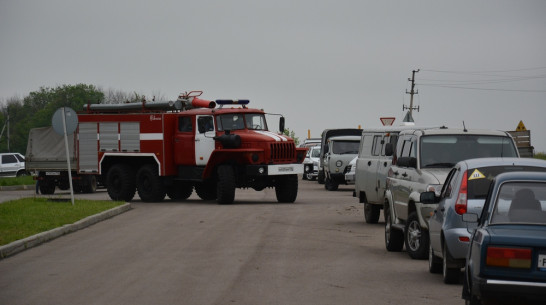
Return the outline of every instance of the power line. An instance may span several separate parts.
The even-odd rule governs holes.
[[[517,92],[522,92],[541,93],[546,93],[546,90],[534,90],[514,89],[505,89],[485,88],[468,87],[458,86],[445,85],[431,84],[424,84],[420,83],[419,85],[421,86],[438,87],[444,88],[459,89],[478,90],[489,91],[496,91]]]

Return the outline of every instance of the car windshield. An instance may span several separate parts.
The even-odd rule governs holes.
[[[546,183],[542,182],[511,182],[501,185],[494,207],[490,224],[504,224],[508,223],[527,224],[537,224],[546,225]]]
[[[320,157],[320,149],[313,149],[311,153],[311,157],[316,158]]]
[[[332,152],[335,154],[357,154],[358,152],[360,142],[356,141],[345,141],[341,140],[339,141],[334,141],[332,146]]]
[[[267,130],[267,126],[265,116],[259,113],[249,113],[247,114],[224,114],[217,116],[217,123],[219,131],[230,130],[241,130],[246,128],[256,130]]]
[[[478,135],[432,135],[421,137],[420,150],[420,156],[421,168],[447,167],[451,167],[461,160],[486,157],[517,157],[517,152],[510,137]]]
[[[492,181],[495,177],[501,173],[517,171],[539,171],[546,172],[546,168],[542,167],[518,166],[511,165],[509,166],[498,166],[484,167],[468,169],[467,173],[468,177],[467,184],[467,195],[469,200],[474,199],[486,199]]]

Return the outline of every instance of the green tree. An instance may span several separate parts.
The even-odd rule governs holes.
[[[293,139],[295,143],[296,146],[300,145],[299,144],[299,139],[300,138],[296,137],[295,132],[290,130],[287,128],[286,127],[283,133],[283,134]]]
[[[9,114],[10,126],[10,140],[9,151],[25,153],[30,129],[38,127],[51,126],[51,119],[55,111],[61,107],[69,107],[77,111],[81,111],[84,104],[101,102],[104,98],[104,93],[92,85],[82,84],[75,85],[64,85],[53,88],[42,87],[37,91],[31,92],[23,100],[17,99],[8,100],[7,104],[2,110],[3,115],[0,119],[0,121],[2,127]],[[6,136],[1,138],[0,145],[0,151],[8,151]]]

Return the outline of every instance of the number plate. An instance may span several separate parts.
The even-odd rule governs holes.
[[[538,257],[538,268],[542,271],[546,271],[546,254],[539,254]]]
[[[46,172],[46,176],[56,176],[60,175],[60,172]]]

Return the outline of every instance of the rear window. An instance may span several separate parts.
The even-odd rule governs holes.
[[[467,192],[468,199],[486,199],[492,180],[501,173],[507,172],[522,171],[527,171],[546,172],[546,168],[539,167],[519,166],[495,166],[493,167],[483,167],[479,168],[469,169],[467,173],[468,177],[468,187]]]
[[[546,183],[542,182],[510,182],[502,185],[499,192],[491,220],[491,224],[504,224],[508,223],[527,224],[535,224],[546,225]]]
[[[517,152],[511,138],[498,136],[476,135],[433,135],[431,136],[425,136],[421,137],[420,158],[421,168],[448,167],[452,167],[459,161],[473,158],[494,157],[517,157]]]

